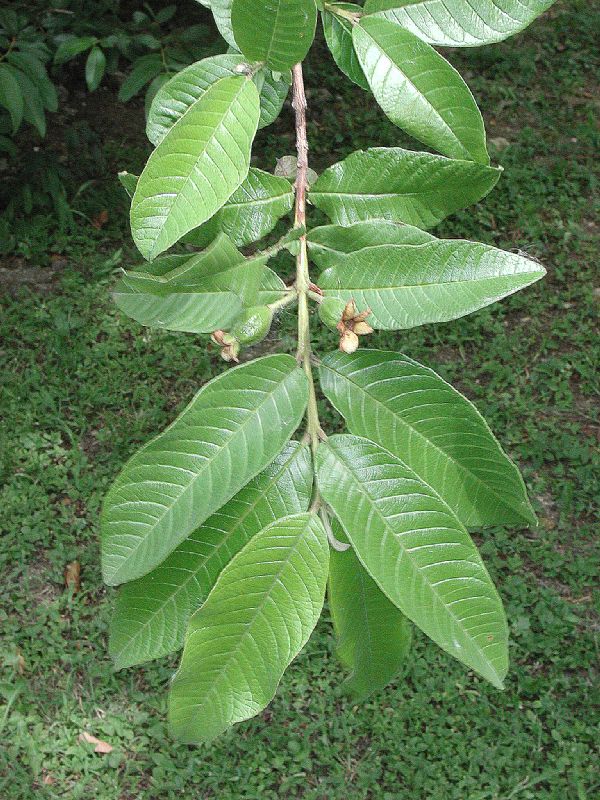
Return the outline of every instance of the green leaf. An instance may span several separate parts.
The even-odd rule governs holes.
[[[179,649],[183,644],[185,631],[190,617],[203,603],[224,567],[259,531],[281,517],[307,511],[311,499],[313,478],[309,448],[291,441],[273,462],[176,548],[162,564],[144,577],[123,586],[119,591],[115,608],[111,618],[110,651],[115,663],[115,668],[119,669],[166,655]]]
[[[362,13],[361,7],[351,3],[333,3],[327,7],[332,11],[326,10],[322,13],[323,30],[328,47],[339,69],[351,80],[361,88],[368,90],[369,86],[354,49],[352,38],[352,24],[350,20],[336,16],[332,12],[336,9]]]
[[[221,79],[211,86],[170,130],[150,157],[140,177],[131,208],[131,226],[135,242],[144,257],[151,260],[179,240],[182,236],[203,223],[219,210],[248,175],[251,147],[259,119],[259,99],[257,90],[252,81],[240,76]]]
[[[82,37],[72,37],[62,41],[57,48],[54,57],[54,64],[62,64],[76,57],[82,53],[92,48],[98,41],[96,37],[92,36],[84,36]]]
[[[273,230],[280,218],[291,211],[294,203],[294,191],[289,181],[254,168],[250,168],[248,175],[241,185],[231,196],[225,204],[211,219],[185,237],[185,242],[203,247],[207,241],[211,241],[219,232],[224,232],[239,247],[261,239]]]
[[[272,700],[284,671],[305,645],[319,618],[323,604],[328,565],[328,548],[327,537],[317,516],[313,514],[302,514],[283,518],[256,534],[225,568],[202,608],[191,618],[180,668],[171,687],[169,715],[173,735],[186,742],[209,742],[235,723],[257,715]]]
[[[230,54],[223,54],[204,59],[190,65],[168,80],[156,93],[149,110],[146,128],[147,137],[154,145],[158,145],[171,128],[205,92],[213,84],[224,77],[239,76],[244,69],[249,67],[247,60],[242,55]],[[288,91],[288,84],[283,80],[275,82],[272,78],[267,77],[262,83],[260,94],[260,107],[259,128],[269,125],[280,111]],[[264,70],[255,76],[255,83],[259,74],[264,77]]]
[[[17,79],[17,70],[5,64],[0,63],[0,105],[7,109],[11,119],[13,135],[17,132],[21,124],[24,112],[24,100],[19,81]]]
[[[292,356],[280,354],[264,357],[227,371],[204,386],[174,423],[131,458],[107,494],[101,518],[103,573],[106,583],[114,585],[140,577],[162,562],[179,544],[273,460],[297,428],[307,405],[307,378]]]
[[[240,51],[250,60],[264,62],[272,70],[283,72],[304,59],[314,39],[316,24],[317,12],[314,0],[270,0],[269,4],[261,0],[233,0],[231,19],[235,40]]]
[[[387,8],[379,15],[398,24],[433,45],[457,47],[472,47],[501,41],[523,30],[552,5],[556,0],[425,0],[421,2],[404,3],[400,0],[367,0],[364,11],[370,14]]]
[[[323,260],[318,251],[313,253],[313,260],[320,266],[328,266],[318,279],[318,284],[326,297],[331,296],[347,301],[354,299],[359,309],[370,308],[369,324],[376,329],[398,330],[434,322],[443,322],[464,316],[493,303],[535,282],[544,276],[545,269],[530,259],[486,245],[469,241],[433,239],[423,244],[386,244],[363,248],[340,258],[328,254]]]
[[[516,467],[503,452],[484,419],[470,402],[430,369],[401,354],[392,352],[360,350],[354,354],[332,353],[323,358],[320,369],[321,386],[328,399],[346,420],[350,432],[370,439],[385,447],[402,460],[449,504],[464,525],[475,527],[503,524],[536,524],[535,516],[528,501],[523,481]]]
[[[91,50],[86,61],[85,74],[88,89],[91,93],[98,88],[104,75],[106,67],[106,58],[102,50],[95,45]]]
[[[432,154],[405,150],[401,148],[371,148],[365,151],[359,150],[324,171],[309,192],[309,201],[325,213],[332,221],[341,225],[348,225],[359,221],[380,218],[424,228],[432,227],[449,215],[476,202],[486,195],[497,183],[502,170],[466,161],[455,160]]]
[[[34,84],[38,90],[44,106],[49,112],[56,112],[58,108],[58,98],[56,89],[49,77],[44,64],[34,55],[29,53],[12,51],[6,55],[6,61],[26,74]]]
[[[40,91],[34,82],[30,79],[28,75],[19,70],[14,70],[13,73],[19,85],[23,101],[23,119],[36,128],[40,136],[44,138],[46,131],[46,121],[43,101]]]
[[[386,686],[399,672],[410,648],[412,633],[410,624],[407,619],[379,588],[359,561],[353,549],[340,552],[332,549],[330,553],[330,566],[328,584],[328,601],[337,641],[337,654],[340,660],[352,673],[342,684],[355,698],[361,700]],[[333,531],[338,540],[344,541],[345,537],[337,520],[333,520]]]
[[[139,178],[139,176],[129,173],[126,171],[120,171],[117,176],[119,181],[131,199],[133,197]]]
[[[359,222],[346,226],[336,225],[320,226],[309,231],[307,235],[308,248],[312,259],[321,269],[337,266],[356,253],[387,245],[419,245],[438,240],[433,235],[413,226],[378,219],[370,221]]]
[[[428,44],[411,33],[385,19],[365,16],[353,30],[353,41],[359,60],[376,100],[392,122],[420,141],[452,158],[471,160],[487,165],[490,161],[486,149],[483,119],[470,91],[456,70]]]
[[[257,303],[261,305],[267,305],[280,299],[285,294],[285,283],[275,272],[267,267],[264,268],[263,275]]]
[[[230,46],[237,47],[231,24],[231,9],[233,0],[197,0],[203,5],[211,10],[217,27],[221,35]]]
[[[139,270],[125,273],[114,289],[113,298],[118,307],[129,316],[144,325],[169,330],[197,333],[209,333],[218,329],[228,328],[245,306],[253,305],[257,300],[267,258],[259,256],[247,260],[224,234],[220,234],[205,251],[188,258],[182,263],[177,263],[171,271],[164,272],[160,263],[158,275]]]
[[[132,70],[124,80],[118,93],[118,97],[121,102],[126,103],[141,91],[141,89],[149,83],[164,70],[164,66],[162,58],[159,54],[150,54],[139,58],[134,62]]]
[[[338,435],[321,444],[317,453],[316,468],[320,492],[340,520],[358,558],[382,591],[402,612],[444,650],[500,688],[508,667],[508,630],[501,601],[472,540],[451,509],[432,488],[390,452],[368,440],[354,436]]]

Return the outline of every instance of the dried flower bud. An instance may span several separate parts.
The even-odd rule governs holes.
[[[353,331],[349,330],[345,330],[340,339],[339,347],[341,351],[350,354],[355,352],[358,348],[359,344],[359,340],[357,335]]]
[[[353,332],[359,335],[364,335],[372,333],[374,329],[367,323],[363,321],[357,321],[359,322],[354,321],[352,328]]]

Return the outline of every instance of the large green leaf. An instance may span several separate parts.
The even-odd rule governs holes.
[[[330,252],[322,259],[319,251],[313,252],[313,260],[320,266],[328,265],[317,281],[325,296],[335,297],[346,301],[354,299],[359,309],[370,308],[369,324],[378,329],[405,329],[428,323],[446,321],[458,318],[491,304],[539,280],[545,273],[544,268],[530,259],[483,244],[467,241],[434,239],[422,244],[386,244],[367,247],[337,259]]]
[[[390,450],[444,498],[465,525],[475,527],[498,524],[536,524],[535,516],[528,501],[523,481],[516,467],[503,452],[484,419],[470,402],[430,369],[401,354],[392,352],[360,350],[354,354],[332,353],[324,356],[320,369],[321,385],[326,396],[346,420],[350,431],[359,436],[365,436]]]
[[[150,157],[140,177],[131,205],[131,226],[135,242],[145,258],[152,259],[179,240],[182,236],[203,223],[219,210],[248,175],[251,147],[259,119],[259,97],[255,84],[250,80],[242,76],[224,78],[211,85],[170,130]]]
[[[374,692],[385,687],[398,673],[410,648],[412,633],[410,624],[407,619],[379,588],[361,564],[353,549],[342,552],[333,549],[330,553],[330,567],[328,583],[328,601],[337,641],[337,653],[341,662],[352,672],[343,685],[358,699],[364,699]],[[343,541],[345,537],[337,520],[333,520],[333,530],[337,539]]]
[[[281,517],[307,511],[311,498],[313,478],[311,457],[308,448],[292,441],[272,463],[176,548],[161,565],[143,577],[120,588],[111,621],[110,650],[117,670],[174,652],[182,646],[189,618],[203,603],[222,570],[250,539],[262,529]]]
[[[209,220],[197,229],[186,235],[185,242],[204,247],[220,232],[224,232],[236,245],[240,247],[261,239],[273,230],[279,219],[292,209],[294,202],[294,191],[292,185],[285,179],[255,168],[250,168],[248,175],[241,185],[231,196],[222,208]]]
[[[368,254],[372,248],[399,245],[419,245],[438,240],[432,235],[411,225],[399,224],[384,220],[379,219],[354,223],[348,226],[336,225],[320,226],[309,231],[307,235],[308,247],[313,261],[322,269],[337,266],[349,257],[353,258],[355,254],[364,251]]]
[[[158,145],[172,127],[205,92],[215,82],[225,77],[239,76],[241,71],[249,66],[246,59],[242,55],[230,54],[223,54],[203,59],[194,63],[182,70],[160,87],[153,100],[147,117],[146,132],[149,139],[154,145]],[[260,71],[254,78],[261,77],[259,128],[269,125],[280,111],[288,91],[288,84],[282,80],[277,81]]]
[[[399,609],[443,649],[500,688],[508,666],[507,627],[501,601],[470,536],[449,507],[431,487],[391,453],[368,440],[354,436],[342,435],[332,437],[318,448],[316,466],[320,492],[340,520],[360,561],[380,588]]]
[[[176,737],[187,742],[210,741],[235,723],[256,715],[271,701],[284,671],[306,643],[322,611],[328,566],[328,544],[326,535],[317,515],[301,514],[282,518],[255,535],[224,569],[204,605],[191,617],[180,668],[173,681],[170,697],[170,724]]]
[[[258,296],[257,305],[268,305],[282,298],[285,293],[285,283],[274,271],[267,267],[265,267]]]
[[[469,89],[455,69],[429,45],[410,32],[382,18],[365,17],[353,28],[353,41],[359,60],[376,100],[391,121],[423,143],[452,158],[472,160],[484,164],[490,164],[486,148],[483,119]]]
[[[400,0],[366,0],[365,11],[370,14],[382,10],[381,16],[400,25],[431,44],[456,47],[472,47],[501,41],[521,31],[553,4],[556,0],[425,0],[405,3]]]
[[[307,378],[292,356],[280,354],[264,357],[232,369],[206,384],[172,425],[146,445],[129,460],[106,496],[101,519],[103,571],[105,582],[114,585],[140,577],[162,562],[179,544],[273,460],[298,426],[307,404]]]
[[[331,3],[322,13],[322,21],[326,42],[339,69],[351,80],[363,89],[368,90],[369,86],[359,62],[352,41],[352,22],[348,19],[338,16],[333,13],[336,9],[362,13],[362,8],[353,3]]]
[[[138,270],[126,272],[114,288],[113,298],[118,307],[129,316],[144,325],[170,330],[197,333],[207,333],[228,327],[245,306],[253,305],[257,301],[267,257],[256,257],[246,260],[224,234],[219,234],[212,244],[204,251],[194,256],[186,258],[183,264],[178,263],[171,271],[164,272],[159,265],[160,274]],[[156,261],[163,262],[171,258],[167,256]]]
[[[239,0],[233,0],[231,18],[234,35],[238,48],[249,60],[265,62],[268,67],[277,71],[285,71],[304,59],[314,39],[317,14],[315,0]]]
[[[397,222],[403,222],[423,228],[433,227],[447,216],[478,201],[488,193],[498,181],[501,170],[471,162],[451,159],[429,153],[408,151],[401,148],[372,148],[365,151],[359,150],[324,171],[308,193],[310,202],[325,213],[335,223],[346,225],[359,221],[379,218]]]

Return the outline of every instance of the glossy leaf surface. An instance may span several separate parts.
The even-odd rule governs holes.
[[[235,40],[240,51],[250,60],[264,62],[270,68],[277,71],[284,71],[303,60],[311,45],[314,38],[317,13],[315,0],[234,0],[231,17]]]
[[[336,636],[337,654],[341,662],[352,672],[343,685],[355,698],[360,700],[383,688],[397,676],[410,649],[412,633],[409,621],[381,590],[362,565],[352,548],[343,552],[331,549],[328,585],[328,602]],[[337,520],[332,520],[333,530],[338,541],[346,539]]]
[[[233,724],[256,715],[271,701],[284,671],[306,643],[320,615],[323,605],[328,565],[328,544],[325,532],[317,516],[313,514],[301,514],[283,518],[256,534],[225,568],[204,605],[191,619],[185,643],[181,666],[173,681],[170,697],[170,722],[175,737],[187,742],[210,741]]]
[[[475,527],[503,524],[537,524],[528,500],[523,481],[516,467],[504,453],[483,418],[472,404],[432,370],[407,357],[395,352],[360,350],[354,354],[330,353],[323,358],[320,370],[321,385],[325,395],[346,420],[349,430],[359,436],[364,436],[385,447],[401,459],[449,504],[464,525]]]
[[[355,51],[352,39],[352,24],[350,20],[337,16],[332,12],[337,8],[347,11],[362,12],[361,7],[351,3],[331,3],[330,10],[322,11],[322,22],[326,41],[330,51],[339,69],[351,80],[363,89],[368,90],[369,86]]]
[[[371,441],[353,436],[332,436],[320,445],[317,456],[317,475],[320,491],[339,519],[359,559],[380,588],[397,607],[443,649],[500,688],[508,666],[507,627],[501,601],[468,533],[439,495],[401,461]]]
[[[420,141],[451,158],[471,160],[484,164],[490,164],[486,148],[483,119],[469,89],[455,69],[429,45],[410,32],[382,18],[365,17],[353,28],[353,41],[359,60],[376,100],[392,122]]]
[[[270,463],[281,450],[299,424],[307,404],[307,380],[293,357],[281,354],[264,357],[232,369],[207,383],[173,423],[129,460],[107,494],[101,518],[103,573],[106,584],[114,585],[140,577],[155,567],[200,525]]]
[[[283,516],[307,511],[311,499],[313,476],[310,454],[306,446],[291,441],[273,462],[176,548],[161,565],[143,577],[120,588],[111,621],[110,650],[117,670],[174,652],[182,646],[189,618],[203,603],[225,565],[262,529]]]
[[[370,14],[385,9],[380,15],[400,25],[431,44],[455,47],[470,47],[499,42],[523,30],[552,5],[556,0],[428,0],[404,3],[399,0],[366,0],[365,11]]]
[[[375,328],[392,330],[409,328],[432,322],[442,322],[461,317],[493,303],[531,284],[544,276],[545,269],[530,259],[475,242],[434,239],[422,244],[386,244],[363,248],[340,259],[328,255],[323,261],[331,265],[318,277],[318,284],[326,296],[333,296],[346,301],[354,299],[359,309],[370,308],[369,324]],[[317,264],[322,260],[317,251],[313,257]]]
[[[151,260],[179,240],[185,234],[203,223],[219,210],[248,174],[251,145],[257,129],[259,114],[259,98],[255,84],[244,77],[228,77],[213,83],[169,131],[150,157],[140,177],[131,207],[131,226],[135,242],[144,257]]]
[[[401,148],[371,148],[365,151],[359,150],[324,171],[308,193],[310,202],[325,213],[335,223],[346,225],[370,219],[383,219],[410,224],[422,228],[432,227],[449,215],[480,200],[494,187],[500,176],[501,170],[471,162],[451,159],[429,153],[409,151]]]
[[[231,47],[236,47],[236,44],[231,24],[231,9],[233,0],[199,0],[200,3],[211,10],[217,27],[221,35]]]

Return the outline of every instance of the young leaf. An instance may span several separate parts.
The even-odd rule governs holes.
[[[264,62],[270,69],[280,72],[285,71],[304,59],[314,39],[317,14],[315,0],[271,0],[267,3],[262,0],[233,0],[231,18],[234,36],[239,49],[249,60]]]
[[[384,19],[365,16],[353,29],[353,40],[357,55],[375,98],[390,120],[415,138],[451,158],[472,160],[488,166],[490,160],[486,149],[483,119],[470,91],[456,70],[429,45],[410,32]]]
[[[324,171],[309,192],[309,200],[335,223],[346,225],[365,220],[380,219],[406,223],[422,228],[431,228],[449,215],[476,202],[485,196],[497,183],[501,170],[468,161],[455,160],[432,154],[405,150],[401,148],[371,148],[365,151],[359,150]]]
[[[523,30],[552,5],[556,0],[467,0],[424,0],[407,3],[402,0],[367,0],[364,9],[367,14],[382,11],[379,15],[400,25],[430,44],[454,47],[472,47],[501,41]]]
[[[393,352],[360,350],[352,355],[332,353],[323,358],[320,370],[321,386],[326,396],[345,419],[351,433],[368,438],[385,447],[402,460],[449,504],[464,525],[475,527],[503,524],[536,524],[535,516],[528,501],[524,484],[518,470],[505,454],[483,418],[470,402],[430,369],[403,355]]]
[[[444,650],[500,688],[508,666],[508,631],[501,601],[475,547],[466,530],[438,494],[402,462],[386,450],[366,439],[338,434],[319,446],[316,463],[318,484],[322,495],[340,520],[358,558],[380,588],[398,608]]]
[[[190,65],[173,76],[157,91],[149,110],[146,127],[147,137],[154,145],[158,145],[172,127],[205,92],[215,82],[225,77],[240,76],[242,69],[250,67],[243,56],[235,54],[223,54],[204,59]],[[263,81],[260,93],[260,109],[259,128],[266,126],[279,114],[289,88],[285,81],[275,81],[268,77]]]
[[[355,52],[352,40],[352,25],[351,20],[334,15],[335,9],[362,13],[362,8],[353,3],[331,3],[328,8],[322,12],[322,22],[326,41],[330,51],[339,69],[351,80],[363,89],[368,90],[369,86]]]
[[[220,209],[248,174],[251,145],[257,129],[259,114],[259,96],[253,81],[241,76],[221,79],[211,86],[170,130],[150,157],[140,177],[131,207],[131,226],[135,242],[144,257],[151,260],[176,242],[184,235],[204,222]]]
[[[189,618],[203,603],[222,570],[252,537],[265,527],[281,517],[307,511],[311,499],[313,476],[309,449],[296,442],[290,442],[272,463],[176,548],[162,564],[147,575],[120,588],[111,621],[110,650],[117,670],[169,654],[182,646]]]
[[[370,308],[369,323],[373,328],[392,330],[409,328],[428,323],[446,321],[464,316],[501,299],[535,282],[544,276],[545,269],[530,259],[475,242],[434,239],[424,244],[386,244],[363,248],[340,259],[329,254],[322,260],[319,251],[313,253],[313,258],[319,266],[329,265],[317,280],[326,297],[332,296],[346,301],[354,299],[359,309]]]
[[[224,232],[236,245],[240,247],[261,239],[273,230],[279,219],[292,209],[294,201],[294,193],[292,185],[287,180],[255,168],[250,168],[248,176],[217,213],[203,225],[186,235],[185,242],[201,247],[212,241],[219,232]]]
[[[336,225],[320,226],[309,231],[307,235],[308,248],[313,261],[322,269],[337,266],[356,253],[376,247],[382,247],[386,245],[419,245],[438,240],[432,235],[411,225],[393,223],[386,220],[374,220],[355,223],[347,226]]]
[[[137,184],[140,177],[126,171],[122,171],[118,173],[118,179],[130,198],[133,198]]]
[[[399,672],[410,648],[412,633],[409,621],[379,588],[361,564],[353,549],[340,552],[332,549],[330,553],[330,566],[328,584],[328,601],[337,641],[337,654],[344,666],[351,670],[351,674],[344,682],[345,688],[358,700],[365,699],[374,692],[384,688]],[[333,529],[337,540],[344,541],[345,537],[337,520],[333,520]]]
[[[323,605],[328,566],[328,541],[324,530],[316,514],[302,514],[283,518],[257,533],[224,569],[202,608],[191,617],[180,668],[171,687],[169,716],[172,730],[177,739],[187,742],[209,742],[235,723],[256,715],[271,701],[284,671],[306,643],[319,618]]]
[[[281,354],[264,357],[232,369],[206,384],[172,425],[146,445],[128,461],[106,496],[101,519],[103,573],[105,582],[114,585],[140,577],[158,565],[189,535],[275,458],[299,424],[307,404],[307,379],[293,357]]]
[[[224,234],[219,234],[212,244],[204,251],[187,259],[170,272],[162,272],[158,275],[138,270],[125,273],[114,289],[113,298],[118,307],[129,316],[144,325],[170,330],[197,333],[208,333],[229,326],[245,306],[254,304],[257,300],[267,257],[244,258]]]

